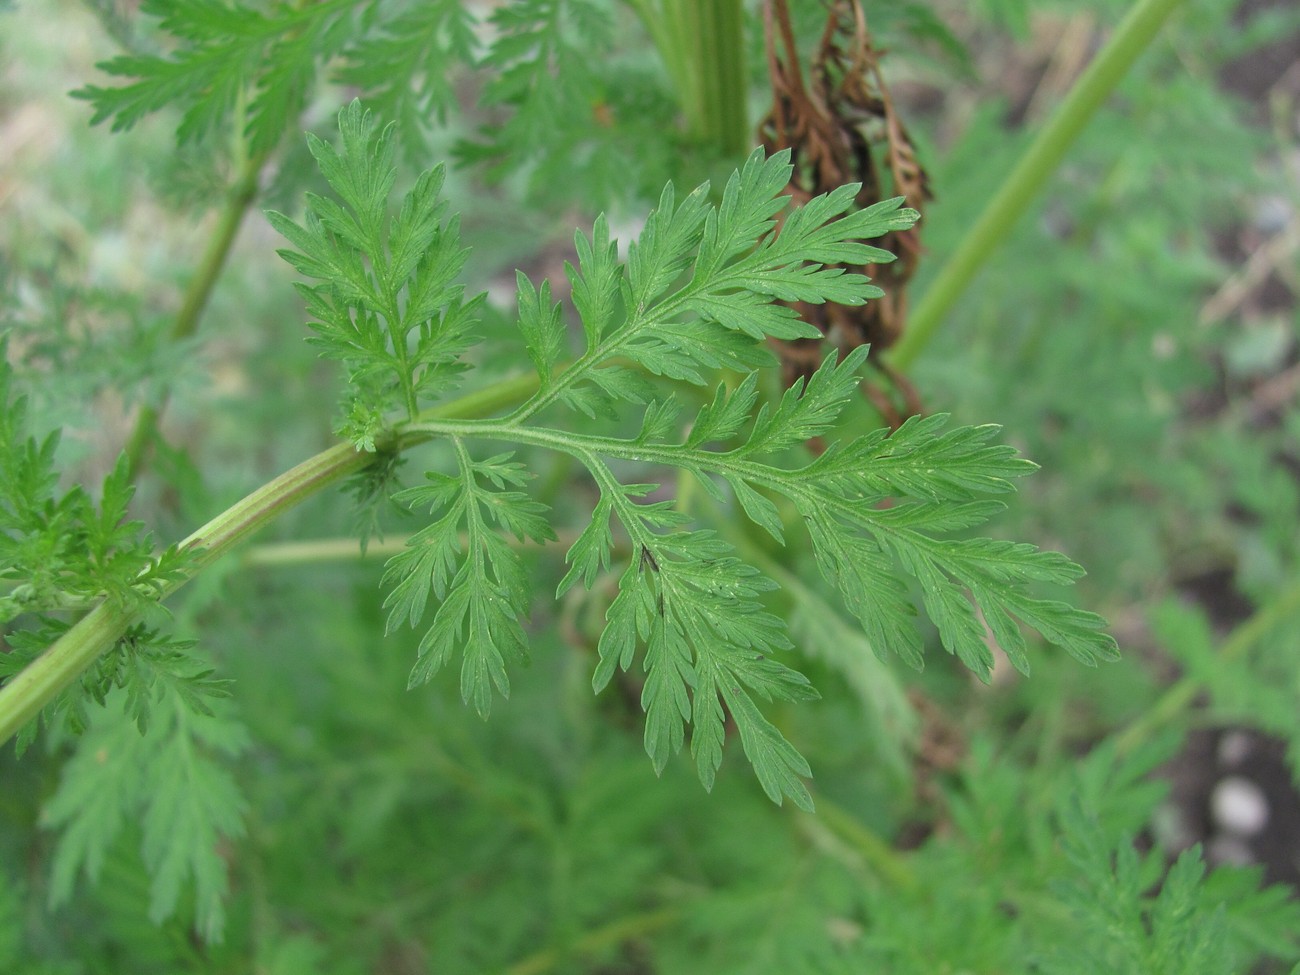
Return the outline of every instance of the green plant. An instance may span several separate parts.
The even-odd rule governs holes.
[[[716,131],[721,94],[689,64],[739,65],[738,4],[717,4],[728,29],[703,35],[665,80],[614,39],[640,17],[670,64],[688,5],[522,0],[495,10],[496,38],[476,69],[476,23],[464,4],[147,5],[174,43],[165,55],[122,27],[130,54],[107,65],[126,85],[80,89],[100,119],[128,129],[169,108],[220,217],[169,322],[155,330],[161,349],[190,349],[206,309],[211,343],[238,318],[220,276],[246,275],[278,245],[312,321],[307,355],[283,321],[300,313],[278,298],[252,314],[265,353],[238,362],[259,394],[179,449],[165,422],[191,395],[166,379],[166,351],[109,474],[68,488],[58,471],[76,460],[48,430],[45,356],[94,363],[98,328],[35,324],[15,299],[3,377],[0,575],[8,652],[0,656],[0,736],[30,750],[0,763],[10,835],[0,869],[0,961],[19,973],[52,964],[156,970],[711,971],[1231,971],[1260,956],[1293,957],[1295,908],[1246,872],[1204,874],[1197,854],[1135,856],[1131,837],[1151,822],[1162,792],[1145,777],[1172,745],[1154,733],[1186,712],[1185,688],[1160,699],[1129,675],[1082,677],[1078,665],[1117,657],[1100,617],[1059,601],[1082,571],[1061,554],[970,532],[1022,522],[1021,537],[1052,537],[1037,519],[998,499],[1034,469],[989,426],[950,425],[945,415],[912,418],[895,431],[863,427],[856,389],[868,349],[828,357],[806,382],[774,389],[766,339],[818,338],[786,302],[861,304],[880,291],[842,268],[891,259],[867,242],[916,220],[897,200],[854,211],[850,186],[785,211],[786,157],[735,159],[737,133]],[[623,254],[604,215],[574,239],[569,322],[560,282],[516,272],[510,312],[481,294],[495,263],[483,212],[498,204],[516,221],[558,197],[627,209],[653,186],[656,202]],[[893,656],[917,668],[938,647],[987,682],[1001,653],[1033,679],[1023,729],[979,702],[961,732],[972,751],[959,770],[924,771],[923,729]],[[1150,714],[1074,762],[1068,685],[1088,679],[1140,695]],[[1039,389],[1027,367],[996,409],[977,382],[950,388],[960,414],[1014,417],[1016,437],[1060,463],[1045,478],[1089,480],[1085,465],[1024,434],[1016,397]],[[267,219],[282,240],[259,239],[249,268],[225,267],[269,160],[281,165]],[[326,72],[363,95],[340,112],[337,133],[288,138]],[[501,179],[526,166],[523,195],[481,199],[462,172],[425,164],[430,147],[457,145],[457,160]],[[337,565],[337,543],[234,552],[254,531],[308,539],[357,522],[361,554]],[[456,72],[480,79],[504,126],[456,121]],[[1212,681],[1210,638],[1170,609],[1161,632],[1182,634],[1194,680]],[[140,307],[130,296],[86,298],[54,262],[47,276],[62,309]],[[665,175],[690,183],[719,145],[738,166],[721,191],[677,192]],[[1291,614],[1292,595],[1225,649],[1237,660]],[[38,811],[58,840],[23,867],[15,853]],[[939,665],[919,685],[927,695],[967,701],[958,672]],[[946,828],[908,854],[887,839],[940,816]],[[1260,677],[1245,667],[1215,693],[1239,711]],[[761,791],[721,762],[733,735],[752,764]],[[341,398],[318,394],[316,354],[344,373]],[[178,542],[164,550],[126,513],[132,505]],[[661,138],[674,89],[684,102],[684,133]],[[265,484],[250,494],[241,459],[261,453]],[[290,466],[325,436],[327,415],[341,440]],[[703,794],[674,756],[688,745]],[[1270,726],[1287,731],[1285,706],[1273,696]],[[29,892],[59,909],[23,914]],[[899,353],[911,359],[934,333],[928,329]],[[673,160],[671,145],[716,144]],[[618,53],[599,74],[595,52]]]

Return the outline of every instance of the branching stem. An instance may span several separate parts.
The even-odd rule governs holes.
[[[627,344],[658,322],[670,321],[694,293],[690,285],[669,298],[654,305],[652,315],[641,309],[621,327],[606,337],[598,345],[562,369],[554,380],[542,391],[525,402],[507,419],[514,424],[520,424],[561,399],[564,393],[602,365],[621,356]]]
[[[187,576],[163,587],[158,599],[167,598],[190,578],[289,509],[370,464],[376,455],[357,451],[351,443],[337,443],[272,480],[217,516],[182,542],[182,548],[196,553]],[[7,741],[116,643],[123,633],[141,617],[141,608],[104,601],[92,610],[20,673],[0,688],[0,745]],[[538,383],[535,373],[507,379],[421,414],[426,421],[489,415],[535,392]],[[387,449],[405,450],[430,439],[431,434],[416,429],[396,436]]]
[[[164,586],[158,598],[165,598],[181,586],[187,579],[234,547],[239,542],[303,500],[371,463],[373,455],[359,452],[349,443],[342,443],[320,453],[274,479],[207,523],[183,542],[182,547],[196,552],[187,577]],[[0,744],[12,736],[117,642],[126,629],[139,619],[141,612],[137,607],[106,601],[100,604],[22,671],[0,689]]]

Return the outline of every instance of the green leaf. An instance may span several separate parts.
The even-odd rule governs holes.
[[[749,519],[769,533],[777,543],[784,544],[784,530],[780,515],[774,503],[751,487],[742,477],[731,476],[726,479],[732,488],[738,502]]]
[[[737,452],[739,456],[768,453],[796,444],[805,442],[830,430],[849,398],[855,394],[859,382],[856,372],[869,352],[865,345],[853,350],[836,366],[836,353],[831,353],[815,373],[805,381],[800,377],[785,393],[776,409],[765,404],[759,412],[749,439]]]
[[[658,325],[654,330],[628,338],[620,345],[620,349],[647,371],[655,375],[704,386],[712,380],[711,370],[722,369],[749,370],[774,363],[774,355],[764,346],[756,345],[752,338],[739,332],[730,330],[714,322],[697,319],[685,322],[666,322]],[[594,381],[608,369],[592,370],[590,378]]]
[[[752,699],[737,686],[723,688],[723,695],[740,731],[743,747],[767,796],[779,806],[786,795],[801,809],[812,812],[813,800],[802,780],[811,777],[812,773],[805,759],[771,722],[767,721],[754,705]]]
[[[122,55],[97,66],[107,74],[133,81],[116,87],[87,86],[71,93],[95,106],[91,124],[112,120],[112,131],[129,129],[148,115],[172,105],[184,110],[177,134],[178,145],[204,141],[223,130],[244,98],[250,101],[247,126],[251,150],[262,153],[274,147],[305,104],[319,65],[331,60],[347,41],[348,31],[338,29],[350,15],[350,4],[334,0],[301,9],[283,5],[266,10],[215,0],[145,0],[140,12],[160,19],[159,28],[174,38],[169,55]]]
[[[1259,942],[1251,927],[1294,932],[1299,913],[1277,888],[1259,889],[1258,872],[1222,868],[1207,879],[1199,845],[1183,851],[1166,873],[1163,851],[1139,854],[1128,837],[1113,841],[1099,812],[1071,791],[1071,802],[1062,802],[1059,827],[1064,851],[1072,868],[1059,887],[1059,895],[1078,935],[1076,947],[1059,953],[1052,970],[1077,970],[1081,963],[1090,970],[1136,972],[1161,971],[1228,972],[1241,968],[1242,959],[1262,950],[1285,956],[1295,953],[1295,936]]]
[[[570,568],[557,587],[556,598],[563,596],[580,578],[585,588],[590,589],[598,575],[609,568],[613,541],[610,524],[612,505],[603,495],[591,515],[588,523],[565,555]]]
[[[768,337],[787,340],[802,338],[821,338],[820,330],[803,320],[795,309],[784,305],[772,304],[770,299],[794,295],[793,291],[772,286],[766,293],[755,290],[760,283],[756,280],[727,282],[745,289],[701,293],[691,296],[685,306],[707,321],[715,322],[727,329],[742,333],[753,339]],[[761,284],[774,283],[766,280]]]
[[[863,241],[878,238],[890,232],[910,229],[919,218],[917,211],[902,206],[903,197],[885,200],[840,217],[851,208],[860,186],[850,183],[839,187],[791,211],[783,223],[779,236],[769,245],[772,249],[803,261],[826,265],[838,264],[861,265],[893,262],[895,256],[880,248],[867,245]]]
[[[1014,490],[1013,479],[1032,473],[1038,466],[1016,454],[1014,447],[988,443],[1001,429],[993,424],[959,427],[945,433],[940,432],[950,419],[945,413],[910,417],[895,431],[879,430],[841,446],[832,446],[808,468],[809,475],[837,484],[839,490],[857,490],[874,497],[893,495],[961,502],[981,493],[1002,493]]]
[[[481,163],[487,180],[498,181],[511,173],[521,174],[531,195],[583,203],[622,198],[643,179],[645,147],[651,146],[657,156],[679,139],[667,124],[675,107],[658,86],[616,84],[610,68],[615,39],[624,40],[629,22],[621,16],[629,12],[602,0],[513,0],[492,6],[485,33],[491,37],[486,53],[475,63],[485,77],[476,95],[478,105],[491,114],[491,120],[457,143],[454,150],[461,163]]]
[[[525,346],[541,378],[543,387],[549,384],[554,367],[563,352],[565,341],[565,332],[560,303],[552,304],[549,282],[543,282],[540,290],[534,288],[524,272],[516,272],[519,316],[519,328],[523,337]]]
[[[366,16],[377,20],[370,32],[354,38],[344,52],[344,63],[334,72],[338,83],[366,92],[366,101],[382,116],[395,121],[405,159],[414,164],[427,157],[429,134],[436,123],[444,122],[448,109],[455,107],[455,67],[473,63],[479,44],[475,34],[476,20],[473,10],[460,0],[426,0],[390,14],[385,6],[371,7]]]
[[[709,208],[707,182],[697,188],[677,206],[673,184],[669,183],[664,187],[658,206],[650,213],[638,239],[630,245],[628,259],[628,284],[633,306],[639,309],[647,307],[665,291],[686,269],[695,253]]]
[[[684,529],[689,519],[668,500],[646,500],[657,484],[620,484],[609,463],[668,466],[690,474],[717,503],[726,503],[728,484],[737,510],[783,545],[787,528],[778,497],[803,517],[820,570],[861,625],[866,645],[882,658],[891,651],[919,669],[924,650],[912,585],[937,630],[940,644],[983,679],[990,675],[995,639],[1018,668],[1029,669],[1025,625],[1086,663],[1113,658],[1118,651],[1101,618],[1035,592],[1035,586],[1071,584],[1083,571],[1066,557],[1021,543],[947,536],[981,526],[1004,507],[990,496],[1005,493],[1035,466],[994,440],[996,426],[945,428],[946,416],[912,418],[895,431],[876,431],[832,444],[799,469],[776,463],[793,448],[831,433],[858,388],[866,347],[827,357],[818,370],[761,406],[754,368],[771,360],[764,339],[818,333],[775,298],[854,303],[878,293],[862,278],[821,262],[885,259],[858,237],[910,226],[917,216],[894,201],[851,214],[852,186],[815,199],[776,226],[790,167],[787,154],[754,154],[730,181],[716,209],[699,190],[678,206],[669,186],[623,266],[602,217],[589,238],[577,235],[578,265],[568,270],[587,340],[585,352],[566,369],[556,372],[564,331],[548,290],[519,275],[520,336],[543,381],[535,396],[501,420],[417,421],[410,429],[451,439],[460,458],[459,476],[430,475],[430,483],[403,495],[438,514],[388,566],[390,625],[419,619],[431,594],[441,601],[411,681],[417,684],[462,652],[462,695],[486,713],[493,688],[507,692],[506,660],[526,653],[521,616],[529,592],[517,560],[488,523],[521,537],[544,538],[548,521],[521,491],[523,472],[505,456],[471,462],[461,440],[479,437],[569,453],[585,466],[601,490],[591,521],[571,547],[559,594],[581,581],[590,588],[612,564],[614,515],[628,537],[632,554],[608,609],[592,685],[598,690],[642,656],[646,749],[657,772],[684,746],[688,723],[698,774],[709,787],[720,765],[728,712],[766,793],[809,807],[806,762],[759,711],[754,699],[796,701],[815,696],[806,679],[773,656],[790,647],[783,621],[766,610],[763,597],[774,585],[710,532]],[[676,401],[647,387],[629,363],[647,373],[697,386],[714,381],[719,368],[745,372],[733,392],[720,385],[678,442]],[[626,439],[533,424],[535,416],[557,404],[594,418],[620,419],[619,400],[646,404],[636,436]]]
[[[580,232],[575,235],[575,245],[579,260],[577,270],[567,261],[565,267],[572,286],[572,299],[581,319],[586,337],[588,353],[597,347],[605,333],[615,326],[619,310],[618,304],[621,269],[617,261],[617,243],[609,239],[608,226],[605,216],[601,214],[594,223],[591,241]]]
[[[798,777],[810,775],[805,761],[758,712],[745,686],[767,700],[806,700],[817,696],[804,677],[770,657],[790,646],[781,620],[765,611],[757,597],[774,585],[740,560],[712,532],[676,530],[681,516],[661,504],[635,504],[632,499],[642,492],[616,484],[606,468],[595,469],[602,491],[602,504],[616,513],[634,542],[636,555],[623,574],[599,644],[600,660],[593,683],[600,691],[618,668],[628,670],[639,646],[644,647],[645,682],[640,700],[646,715],[645,748],[657,773],[684,744],[686,723],[693,724],[692,751],[702,783],[710,788],[721,760],[724,718],[720,701],[725,701],[742,734],[743,746],[769,796],[778,803],[787,795],[803,808],[811,808],[811,799]],[[580,549],[591,569],[592,541]]]
[[[701,408],[692,424],[690,433],[684,444],[688,447],[698,447],[710,441],[725,441],[736,435],[751,418],[757,397],[757,373],[751,372],[733,392],[724,385],[718,386],[713,400]]]
[[[50,899],[55,906],[69,899],[77,873],[84,872],[92,883],[97,879],[108,851],[128,822],[138,822],[142,830],[142,856],[152,876],[149,915],[156,924],[175,913],[184,888],[193,883],[197,924],[206,940],[220,941],[225,921],[223,901],[228,886],[225,863],[219,848],[222,841],[242,833],[243,801],[226,764],[248,746],[244,728],[223,712],[198,713],[174,687],[161,685],[153,703],[154,716],[146,734],[141,734],[121,692],[109,696],[104,709],[95,712],[74,756],[65,765],[58,789],[43,810],[48,825],[61,831],[54,857]]]
[[[430,592],[440,601],[431,625],[418,646],[419,658],[408,680],[409,688],[427,682],[460,652],[462,698],[485,717],[490,713],[493,688],[503,696],[510,694],[506,659],[523,660],[527,655],[527,638],[518,619],[526,610],[530,594],[520,557],[491,525],[516,536],[541,542],[555,539],[554,532],[544,514],[547,509],[521,492],[504,490],[506,485],[524,485],[532,476],[507,453],[476,462],[457,441],[458,477],[429,472],[426,484],[398,493],[397,499],[443,513],[439,519],[409,538],[407,550],[389,560],[383,582],[395,585],[383,605],[389,610],[389,632],[405,621],[415,627],[424,614]]]
[[[700,289],[720,273],[726,263],[751,249],[756,242],[776,226],[776,215],[785,206],[787,199],[783,194],[793,168],[790,163],[788,149],[765,159],[763,149],[756,149],[751,154],[741,170],[731,175],[725,187],[721,206],[707,212],[695,266],[693,285]]]
[[[346,363],[351,399],[365,402],[368,415],[401,409],[412,419],[423,402],[451,389],[464,366],[463,355],[474,342],[472,331],[482,295],[464,302],[462,286],[456,283],[468,252],[460,246],[458,218],[450,217],[440,195],[446,174],[442,165],[424,172],[404,197],[398,214],[388,222],[388,199],[395,177],[392,125],[380,129],[370,114],[355,100],[339,114],[341,148],[309,135],[308,146],[340,203],[309,193],[306,223],[298,224],[281,214],[268,211],[268,221],[296,248],[279,252],[301,275],[324,283],[298,286],[315,321],[309,324],[322,355]],[[366,423],[357,442],[359,450],[374,443],[373,423]]]
[[[871,539],[851,534],[822,510],[805,517],[823,575],[829,583],[837,587],[848,609],[860,622],[870,644],[877,653],[895,652],[909,665],[919,670],[923,666],[922,641],[913,620],[916,610],[908,597],[907,588],[879,546]]]

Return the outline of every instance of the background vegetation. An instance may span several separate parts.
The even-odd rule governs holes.
[[[997,534],[1065,552],[1089,570],[1069,598],[1108,617],[1125,657],[1095,668],[1035,645],[1028,680],[1005,666],[984,686],[934,644],[923,674],[878,657],[797,544],[779,557],[732,525],[782,590],[772,597],[823,700],[767,710],[813,767],[816,814],[771,805],[737,753],[706,795],[683,756],[654,778],[642,752],[639,689],[631,680],[591,695],[598,634],[617,576],[531,607],[532,661],[486,723],[461,703],[454,677],[405,690],[419,634],[384,631],[383,562],[418,525],[381,506],[377,536],[358,554],[355,498],[329,491],[292,510],[169,600],[164,626],[187,679],[160,693],[143,736],[121,691],[87,707],[82,736],[55,722],[22,757],[0,756],[0,970],[8,972],[1202,972],[1289,971],[1298,963],[1300,713],[1296,259],[1300,236],[1297,15],[1285,5],[1186,0],[1080,135],[1047,187],[924,344],[907,348],[907,372],[929,411],[1003,425],[1002,437],[1041,465],[994,524]],[[738,168],[751,146],[715,129],[666,33],[682,5],[569,0],[287,5],[101,3],[16,4],[1,15],[0,298],[14,378],[36,432],[58,431],[62,484],[102,485],[125,448],[137,488],[130,510],[166,545],[336,438],[338,370],[304,342],[303,306],[263,208],[301,217],[305,191],[326,192],[300,131],[334,141],[337,111],[355,95],[396,128],[402,190],[433,163],[449,159],[446,194],[472,250],[465,291],[489,293],[475,382],[509,375],[521,365],[514,320],[514,268],[563,290],[573,231],[607,211],[617,237],[632,238],[669,178],[683,189]],[[868,4],[889,79],[934,186],[913,302],[918,303],[1128,8],[1123,3]],[[95,70],[96,61],[205,50],[205,96],[180,75],[94,128],[93,88],[130,83]],[[592,501],[578,466],[529,455],[561,535],[583,528]],[[769,98],[759,13],[746,3],[729,62],[755,121]],[[1224,812],[1223,779],[1246,780],[1267,802],[1268,822],[1258,830]],[[554,548],[525,551],[526,571],[553,586],[564,567]],[[700,518],[728,522],[685,478],[673,489]],[[821,27],[820,4],[795,5],[796,27],[809,48]],[[6,634],[11,664],[45,645],[15,625]],[[864,401],[843,423],[859,433],[882,425]],[[211,713],[195,719],[182,696],[198,694]],[[257,27],[301,15],[290,30]]]

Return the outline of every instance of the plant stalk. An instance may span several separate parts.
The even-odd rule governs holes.
[[[932,339],[940,324],[980,269],[1039,194],[1085,126],[1152,41],[1166,20],[1185,0],[1137,0],[1101,53],[1094,59],[1010,173],[914,309],[902,339],[887,355],[894,368],[907,370]]]
[[[359,451],[348,441],[332,446],[273,479],[198,529],[181,543],[181,549],[194,551],[194,559],[185,577],[163,587],[157,599],[169,597],[189,579],[287,510],[372,463],[376,455]],[[0,745],[7,741],[106,652],[112,648],[127,629],[141,618],[142,609],[103,601],[0,689]],[[512,404],[536,391],[538,380],[534,373],[510,378],[420,414],[422,420],[457,419],[484,416]],[[422,431],[402,432],[399,427],[387,449],[404,450],[432,439],[432,434]]]
[[[801,826],[810,831],[816,826],[824,827],[835,837],[860,856],[874,875],[892,889],[901,893],[912,893],[918,889],[919,882],[907,856],[884,840],[857,817],[825,796],[818,794],[816,815],[799,812]]]
[[[233,185],[230,190],[204,254],[186,290],[180,307],[168,333],[169,343],[179,342],[193,335],[224,267],[243,220],[258,191],[260,171],[266,159],[266,154],[257,154],[245,160]],[[161,415],[167,404],[167,393],[155,404],[146,404],[141,407],[125,449],[132,481],[138,476]]]
[[[1120,754],[1126,754],[1137,748],[1163,727],[1171,723],[1194,702],[1206,683],[1204,675],[1188,673],[1166,689],[1160,698],[1116,738],[1116,746]],[[1233,630],[1221,646],[1218,657],[1222,661],[1232,661],[1245,655],[1271,630],[1280,623],[1300,611],[1300,579],[1293,581],[1282,593]]]
[[[747,114],[743,0],[633,0],[632,4],[644,22],[675,85],[690,136],[700,143],[711,144],[727,156],[743,155],[752,145]]]
[[[622,918],[590,931],[576,939],[567,952],[554,947],[544,949],[517,962],[507,969],[505,975],[540,975],[577,956],[589,955],[616,946],[626,940],[645,936],[677,923],[682,917],[681,909],[674,907],[653,910]]]
[[[386,559],[406,550],[410,536],[405,535],[378,541],[370,541],[364,553],[360,551],[356,539],[344,537],[254,545],[240,556],[240,566],[248,568],[276,568],[308,564],[345,563]],[[521,540],[509,534],[503,541],[511,548],[523,550],[540,550],[544,544],[526,537]],[[555,540],[546,544],[568,549],[579,537],[578,531],[557,531]]]
[[[237,543],[301,501],[351,473],[359,471],[371,462],[374,455],[358,452],[351,443],[342,443],[323,451],[258,489],[196,531],[181,543],[182,549],[195,550],[195,558],[186,577],[164,586],[158,598],[166,598],[193,575],[231,549]],[[139,608],[104,600],[22,671],[0,689],[0,745],[11,737],[116,643],[141,614]]]

